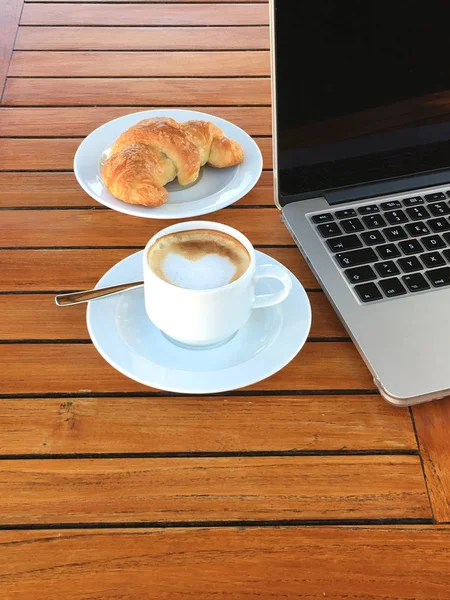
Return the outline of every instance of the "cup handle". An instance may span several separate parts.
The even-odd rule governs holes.
[[[254,277],[255,284],[259,280],[265,278],[270,278],[279,280],[283,284],[283,289],[274,293],[255,295],[254,299],[253,308],[267,307],[275,305],[286,299],[292,288],[292,281],[289,272],[285,269],[276,265],[271,265],[270,264],[257,266]]]

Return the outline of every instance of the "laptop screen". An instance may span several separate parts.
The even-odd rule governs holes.
[[[274,14],[278,175],[280,201],[290,195],[301,194],[313,195],[318,192],[446,168],[450,166],[450,53],[447,3],[443,0],[436,2],[415,1],[408,3],[316,0],[309,2],[294,0],[274,0]]]

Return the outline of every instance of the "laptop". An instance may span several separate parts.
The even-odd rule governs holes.
[[[366,363],[382,396],[393,405],[408,406],[450,395],[450,68],[446,3],[442,1],[429,6],[426,2],[395,3],[325,0],[304,3],[297,0],[271,0],[271,28],[275,199],[283,220]]]

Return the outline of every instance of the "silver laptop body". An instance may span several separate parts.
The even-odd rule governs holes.
[[[341,3],[318,0],[310,6],[290,0],[271,0],[271,37],[275,200],[285,224],[366,363],[382,396],[393,405],[408,406],[450,395],[450,169],[450,67],[439,63],[441,15],[437,13],[424,31],[420,10],[406,18],[404,12],[387,11],[358,2]],[[408,39],[413,41],[405,52],[395,50]],[[411,48],[420,43],[424,57],[418,57]]]

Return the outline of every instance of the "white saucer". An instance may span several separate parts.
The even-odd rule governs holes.
[[[307,339],[311,323],[311,310],[309,300],[302,286],[296,277],[291,273],[293,289],[285,301],[274,307],[254,310],[248,322],[229,342],[218,348],[206,350],[184,349],[172,343],[152,324],[145,312],[143,287],[90,302],[87,311],[87,325],[93,343],[103,358],[121,373],[145,385],[173,392],[203,394],[217,393],[248,386],[268,377],[281,369],[295,357]],[[96,287],[103,287],[129,281],[142,280],[142,250],[120,261],[102,277]],[[258,282],[257,293],[272,291],[279,283],[270,279]],[[274,259],[256,250],[256,264],[281,264]]]
[[[75,155],[74,164],[75,175],[81,187],[93,198],[102,204],[119,212],[142,217],[158,219],[178,219],[199,216],[216,211],[237,201],[250,191],[259,179],[262,169],[262,155],[256,142],[243,130],[230,122],[215,116],[195,111],[172,109],[163,109],[138,112],[115,119],[94,130],[80,145]],[[193,119],[209,120],[221,128],[227,136],[239,143],[244,151],[244,161],[237,166],[221,169],[206,166],[201,169],[199,178],[195,183],[185,187],[180,186],[176,181],[169,183],[166,187],[169,192],[167,203],[155,208],[128,204],[116,198],[106,189],[101,176],[101,165],[108,156],[111,148],[117,137],[132,125],[145,118],[151,118],[157,116],[171,117],[180,122]]]

